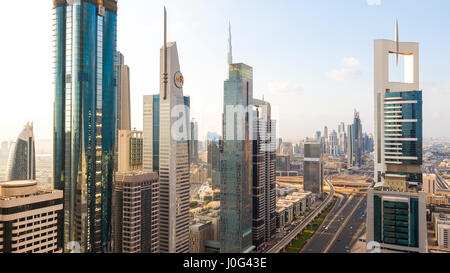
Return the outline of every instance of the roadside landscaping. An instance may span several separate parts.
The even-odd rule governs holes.
[[[327,210],[322,213],[314,222],[309,224],[302,233],[297,236],[286,249],[285,253],[299,253],[302,249],[304,246],[322,224],[326,217],[332,209],[334,206],[337,200],[333,200],[332,204],[327,208]]]

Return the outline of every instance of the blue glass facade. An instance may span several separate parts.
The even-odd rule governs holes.
[[[385,123],[385,130],[389,130],[394,126],[401,126],[401,136],[397,136],[400,138],[417,139],[417,141],[402,141],[402,156],[411,157],[418,157],[414,160],[401,160],[402,164],[417,165],[422,165],[423,158],[422,151],[423,140],[422,121],[422,91],[410,91],[406,92],[398,92],[386,93],[385,98],[400,98],[394,101],[399,103],[388,104],[392,109],[396,108],[401,111],[401,119],[410,121],[408,122],[404,122],[394,121]],[[390,111],[394,113],[386,113],[385,116],[386,119],[397,117],[399,115],[394,111]],[[386,141],[387,148],[392,146],[388,144],[396,143],[396,140],[390,140]]]
[[[111,200],[113,180],[116,115],[117,55],[117,1],[113,0],[98,1],[86,0],[68,2],[62,1],[54,1],[55,17],[56,50],[55,59],[55,93],[54,116],[54,187],[64,191],[64,221],[59,224],[64,226],[64,244],[75,241],[80,243],[82,252],[106,252],[110,247],[110,238]]]
[[[397,170],[400,168],[388,168],[387,175],[393,174],[405,176],[405,181],[421,185],[423,180],[420,168],[423,162],[423,131],[422,126],[423,122],[422,117],[422,91],[407,91],[403,92],[389,92],[385,94],[385,153],[386,163],[407,165],[408,166],[418,166],[415,168],[408,169],[417,171],[406,171],[407,168],[402,168],[405,170]]]
[[[383,200],[381,196],[377,195],[374,195],[374,239],[376,242],[407,247],[419,247],[419,222],[418,218],[419,214],[419,199],[414,197],[404,201],[395,201]]]
[[[248,112],[239,114],[230,113],[230,107],[241,107],[244,109],[253,103],[253,73],[252,68],[244,64],[232,64],[230,67],[230,78],[224,83],[224,115],[223,134],[224,138],[221,156],[221,181],[220,185],[221,191],[220,232],[221,253],[240,253],[249,249],[252,245],[252,144],[249,133],[249,116]],[[228,126],[232,126],[234,136],[227,136]],[[231,123],[227,123],[227,115],[233,117]],[[238,128],[243,128],[241,137]]]

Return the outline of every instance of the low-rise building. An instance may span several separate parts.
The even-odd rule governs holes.
[[[435,239],[437,240],[439,247],[443,249],[450,250],[449,238],[450,234],[450,214],[438,213],[433,213],[433,223],[435,235]]]
[[[33,180],[27,180],[23,181],[12,181],[0,183],[0,253],[61,253],[63,250],[63,192],[59,190],[48,190],[37,186],[37,181]]]

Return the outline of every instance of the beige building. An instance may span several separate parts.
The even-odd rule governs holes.
[[[130,130],[118,130],[118,172],[134,171],[135,170],[140,171],[143,167],[143,135],[142,131]]]
[[[207,242],[219,242],[219,210],[217,209],[204,214],[198,215],[191,221],[190,230],[190,253],[207,253],[206,246]]]
[[[428,194],[436,194],[437,186],[437,178],[435,174],[423,174],[423,191],[424,191]]]
[[[116,173],[113,193],[112,224],[113,253],[159,253],[159,187],[159,181],[157,172],[146,173],[134,171],[132,172]]]
[[[0,183],[0,253],[61,253],[63,248],[62,235],[63,230],[59,228],[58,221],[62,221],[63,197],[63,192],[59,190],[46,190],[37,186],[37,181],[31,180],[24,181],[13,181]]]
[[[440,248],[447,250],[450,250],[450,214],[439,213],[435,213],[434,215],[433,222],[435,234],[435,239],[437,239],[438,244]]]

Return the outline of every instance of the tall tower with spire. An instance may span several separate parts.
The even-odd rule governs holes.
[[[367,242],[378,242],[381,252],[427,252],[426,192],[421,191],[422,183],[423,146],[422,93],[419,82],[419,44],[415,42],[399,42],[398,19],[395,23],[395,40],[380,39],[375,41],[374,48],[374,122],[375,126],[374,180],[376,184],[368,190],[367,199]],[[404,76],[402,81],[393,81],[389,78],[390,66],[389,59],[394,54],[397,66],[400,54],[402,58]]]
[[[176,42],[167,42],[167,13],[164,7],[164,44],[160,50],[160,92],[156,95],[144,95],[143,138],[143,152],[144,156],[143,167],[145,172],[156,171],[159,175],[159,184],[160,200],[159,204],[160,222],[160,252],[165,253],[187,253],[189,249],[189,202],[190,194],[189,147],[188,140],[190,133],[189,127],[190,121],[189,110],[190,98],[183,95],[183,89],[184,79],[180,69],[177,46]]]

